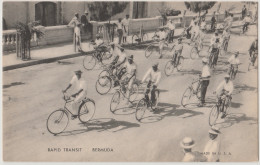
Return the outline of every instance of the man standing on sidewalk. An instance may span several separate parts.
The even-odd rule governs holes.
[[[88,17],[88,12],[86,9],[84,15],[81,16],[81,20],[83,32],[84,35],[87,35],[88,28],[90,23],[89,24]]]
[[[216,25],[216,23],[215,10],[211,19],[211,31],[215,31]]]
[[[208,64],[208,60],[207,58],[203,58],[202,60],[203,66],[201,76],[200,78],[201,80],[200,79],[201,83],[200,81],[201,87],[201,100],[200,104],[197,105],[200,107],[202,107],[205,103],[205,98],[207,90],[208,84],[209,86],[210,73]],[[197,90],[199,87],[198,85],[198,87]]]
[[[78,50],[79,51],[83,50],[81,48],[81,38],[80,29],[81,23],[79,19],[79,14],[77,13],[75,13],[75,15],[72,19],[67,26],[70,27],[68,26],[73,26],[74,28],[73,40],[74,48],[75,53]]]
[[[121,42],[123,34],[123,23],[121,22],[121,18],[119,18],[117,24],[116,22],[118,37],[118,44],[121,45]]]
[[[122,20],[123,28],[123,43],[125,43],[129,32],[129,15],[128,14],[125,16],[127,17]]]
[[[242,20],[243,20],[247,13],[247,10],[245,4],[244,7],[242,9]]]

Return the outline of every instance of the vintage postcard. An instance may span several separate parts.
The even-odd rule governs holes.
[[[2,113],[3,161],[8,162],[176,162],[259,162],[258,138],[258,1],[116,1],[6,1],[2,2],[2,59],[3,77],[2,94],[3,106]]]

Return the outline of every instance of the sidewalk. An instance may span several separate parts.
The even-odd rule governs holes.
[[[33,59],[26,61],[22,61],[21,59],[17,59],[15,51],[10,53],[8,52],[4,52],[3,54],[2,61],[3,71],[5,71],[33,65],[44,63],[48,63],[63,59],[71,58],[81,56],[82,54],[78,52],[74,52],[73,49],[73,44],[71,43],[63,43],[65,44],[61,44],[52,46],[46,46],[34,48],[31,51],[31,58]],[[93,46],[89,45],[90,44],[85,42],[83,43],[82,44],[82,49],[90,54],[93,50]],[[183,29],[182,28],[180,29],[176,29],[175,32],[175,37],[177,37],[182,33]],[[154,33],[155,32],[146,33],[148,34],[148,40],[151,40]],[[128,36],[127,41],[128,44],[132,44],[132,36]],[[239,26],[238,22],[234,22],[233,25],[235,27]],[[115,42],[118,42],[118,38],[115,38]]]

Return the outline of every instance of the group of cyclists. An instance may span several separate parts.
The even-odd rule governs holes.
[[[115,76],[114,87],[120,85],[120,82],[124,82],[126,85],[125,91],[127,96],[129,97],[132,86],[136,78],[137,68],[133,55],[127,55],[124,49],[121,45],[114,43],[110,43],[110,52],[115,56],[109,66],[113,71],[113,75]],[[230,26],[225,27],[222,34],[216,31],[210,40],[209,51],[213,58],[213,60],[210,59],[210,54],[208,59],[204,57],[202,60],[203,66],[202,71],[200,75],[201,95],[200,102],[198,105],[199,107],[204,106],[205,102],[205,97],[207,89],[211,76],[209,66],[209,61],[212,61],[213,67],[217,65],[218,58],[220,49],[224,44],[229,42],[230,38]],[[143,77],[141,82],[143,83],[147,82],[145,93],[145,98],[153,102],[157,99],[159,99],[158,93],[154,92],[157,90],[159,83],[161,79],[161,72],[158,67],[159,63],[155,62],[147,71]],[[187,29],[187,34],[190,33],[190,42],[198,42],[200,45],[203,42],[205,35],[202,28],[200,28],[198,19],[194,18],[191,23],[191,24]],[[230,74],[226,74],[223,81],[220,84],[216,90],[217,96],[219,101],[221,100],[220,98],[224,96],[231,97],[232,92],[234,87],[231,79]],[[83,93],[86,94],[86,87],[82,88],[81,71],[76,71],[75,75],[71,81],[69,86],[63,91],[65,92],[69,89],[72,84],[76,84],[78,91],[71,96],[76,98],[75,102],[79,103],[81,98],[83,97]],[[173,32],[168,30],[166,26],[161,26],[156,34],[156,36],[159,41],[159,58],[163,57],[162,50],[167,42],[167,36],[169,36],[168,32]],[[178,63],[179,57],[182,56],[183,46],[182,42],[183,38],[179,37],[177,42],[173,43],[173,47],[175,51],[173,52],[172,57],[173,61]],[[237,72],[240,62],[238,58],[240,52],[235,52],[233,56],[228,59],[230,66],[228,73],[229,73],[233,70],[235,76]],[[100,55],[103,50],[107,48],[103,41],[99,35],[97,35],[96,40],[92,42],[96,50]],[[257,39],[251,46],[249,51],[251,56],[253,52],[257,51]],[[151,94],[151,98],[147,97],[150,92]],[[201,51],[199,46],[197,51]],[[156,108],[158,104],[158,100],[155,106]],[[77,109],[75,107],[75,112]],[[221,115],[224,116],[225,114]]]

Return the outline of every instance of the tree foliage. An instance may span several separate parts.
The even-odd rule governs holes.
[[[188,9],[193,12],[198,13],[198,12],[200,13],[202,11],[207,10],[211,8],[215,5],[216,2],[208,1],[204,1],[200,2],[184,2],[187,9]]]
[[[112,16],[117,14],[123,12],[129,2],[105,2],[99,1],[101,2],[92,2],[88,4],[88,8],[91,13],[91,20],[100,21],[104,21],[108,20]]]

